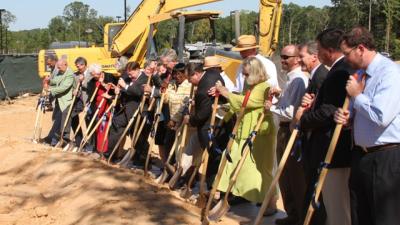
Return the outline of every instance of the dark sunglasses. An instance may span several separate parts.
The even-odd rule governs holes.
[[[279,56],[282,57],[280,58],[286,60],[292,57],[298,57],[296,56],[283,55]]]

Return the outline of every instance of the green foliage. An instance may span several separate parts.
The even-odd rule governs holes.
[[[334,27],[347,30],[357,25],[361,25],[366,27],[371,26],[371,31],[375,36],[379,52],[386,49],[394,58],[400,58],[400,0],[332,0],[332,6],[321,8],[310,6],[303,7],[292,3],[283,5],[283,15],[280,27],[279,47],[291,43],[295,44],[307,42],[315,39],[316,35],[324,29],[330,27]],[[115,22],[112,17],[99,16],[96,10],[77,0],[65,6],[63,14],[50,19],[47,29],[37,29],[26,31],[11,32],[8,38],[10,42],[8,48],[15,52],[34,52],[40,49],[47,48],[52,41],[88,41],[99,46],[103,44],[103,28],[106,23]],[[157,47],[159,49],[172,47],[176,41],[178,25],[177,19],[159,23],[157,27],[158,31],[155,38]],[[199,41],[210,42],[212,33],[207,19],[186,24],[186,42],[191,43]],[[235,36],[233,23],[234,19],[230,16],[225,16],[215,21],[217,41],[223,43],[231,43]],[[258,12],[241,10],[240,15],[241,34],[255,34],[255,24],[258,19]],[[5,12],[3,22],[7,25],[17,19],[9,12]],[[369,24],[370,2],[371,4],[371,23]],[[93,31],[91,33],[85,32],[89,29]],[[126,10],[131,11],[129,5]]]

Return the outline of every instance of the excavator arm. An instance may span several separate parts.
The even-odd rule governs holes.
[[[270,57],[276,49],[278,45],[278,40],[280,24],[282,12],[282,0],[260,0],[259,13],[259,28],[258,32],[259,36],[260,52],[262,55]]]
[[[140,58],[145,53],[135,51],[135,49],[145,49],[146,42],[146,38],[142,38],[148,36],[150,29],[149,25],[150,23],[150,17],[162,13],[168,13],[180,9],[215,2],[222,0],[143,0],[129,18],[126,23],[115,37],[113,41],[112,48],[112,56],[124,55],[126,52],[133,53],[133,60]]]

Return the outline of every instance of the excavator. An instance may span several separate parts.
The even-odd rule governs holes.
[[[180,9],[217,2],[222,0],[143,0],[130,16],[126,23],[110,23],[105,25],[103,38],[104,42],[102,47],[79,47],[63,49],[56,49],[40,50],[38,60],[38,73],[41,78],[50,75],[50,68],[47,67],[46,63],[48,55],[52,54],[56,54],[59,58],[65,55],[69,65],[74,65],[74,60],[80,56],[87,58],[88,64],[97,63],[102,66],[103,71],[117,75],[119,75],[115,68],[116,59],[121,56],[128,56],[130,61],[136,61],[142,64],[150,54],[154,44],[152,40],[157,31],[157,23],[170,19],[178,19],[179,23],[178,36],[178,57],[181,61],[183,57],[184,41],[184,23],[206,18],[210,19],[210,24],[213,31],[213,38],[215,44],[215,36],[214,21],[221,12],[215,11],[179,11]],[[255,33],[259,39],[260,53],[267,57],[271,56],[277,46],[279,29],[282,10],[282,0],[260,0],[259,11],[259,19]],[[211,46],[206,51],[206,55],[215,55],[220,57],[222,68],[230,78],[234,81],[236,72],[241,60],[240,55],[234,52],[221,50]]]

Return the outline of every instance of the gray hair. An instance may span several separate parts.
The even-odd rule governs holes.
[[[56,54],[52,53],[47,55],[47,59],[53,61],[58,61],[58,58]]]
[[[163,58],[167,58],[169,62],[173,61],[173,62],[177,61],[177,57],[178,59],[176,51],[173,49],[166,49],[164,50],[163,51],[160,57]]]
[[[102,72],[102,69],[100,65],[98,64],[91,64],[88,69],[89,73],[93,73],[98,74]]]
[[[317,42],[313,41],[309,41],[311,42],[308,42],[299,46],[299,50],[300,50],[305,47],[307,48],[307,53],[313,55],[318,55],[318,51]]]
[[[120,71],[124,71],[128,62],[128,58],[125,56],[121,56],[119,59],[118,58],[115,66],[117,71],[122,72]]]

